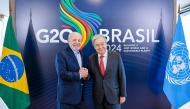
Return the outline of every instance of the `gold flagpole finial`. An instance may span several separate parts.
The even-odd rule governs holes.
[[[180,14],[180,5],[179,3],[178,10],[178,14]]]
[[[10,16],[12,13],[12,9],[10,1],[9,3],[9,10]]]

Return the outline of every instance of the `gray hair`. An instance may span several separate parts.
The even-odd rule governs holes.
[[[81,37],[83,36],[79,33],[77,32],[73,32],[69,34],[68,39],[69,40],[71,36],[76,35],[80,35]]]
[[[93,35],[92,42],[93,47],[94,45],[94,41],[99,38],[101,37],[104,38],[105,43],[107,44],[107,40],[106,39],[103,35],[97,34],[94,36]]]

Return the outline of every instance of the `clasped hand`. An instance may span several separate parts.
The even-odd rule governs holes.
[[[80,68],[79,71],[80,75],[81,73],[81,78],[86,78],[88,75],[88,69],[84,68]]]

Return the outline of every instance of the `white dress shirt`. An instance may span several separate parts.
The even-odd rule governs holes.
[[[79,51],[74,50],[70,47],[74,53],[78,62],[80,68],[82,68],[82,58]],[[82,78],[81,73],[79,78],[81,79]],[[77,54],[78,52],[78,56]]]
[[[82,58],[79,51],[74,50],[71,48],[74,53],[77,60],[80,68],[82,67]]]

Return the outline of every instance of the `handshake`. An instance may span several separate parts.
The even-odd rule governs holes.
[[[88,75],[88,69],[84,68],[80,68],[79,71],[79,72],[81,76],[81,78],[85,79]]]

